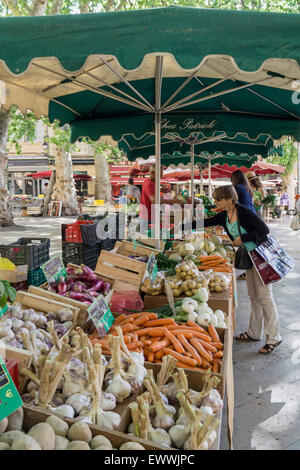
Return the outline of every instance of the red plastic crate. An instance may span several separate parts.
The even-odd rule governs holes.
[[[79,220],[72,224],[66,224],[64,227],[64,240],[62,241],[76,243],[80,243],[82,242],[81,229],[81,225],[93,224],[95,222],[91,221],[83,221]]]
[[[18,373],[18,367],[19,361],[15,359],[5,359],[5,364],[10,375],[17,389],[19,390]]]

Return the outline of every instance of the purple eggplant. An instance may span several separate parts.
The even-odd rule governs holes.
[[[86,288],[86,287],[84,283],[80,281],[76,281],[75,283],[74,281],[73,289],[71,290],[78,292],[82,292],[87,289]]]
[[[58,293],[61,294],[65,294],[67,292],[68,288],[67,284],[66,283],[64,278],[63,278],[59,281],[58,286]]]
[[[73,289],[75,285],[75,281],[71,278],[67,278],[66,281],[67,286],[69,291],[73,290]]]
[[[95,280],[97,279],[97,275],[94,273],[93,275],[89,274],[85,274],[73,276],[73,280],[76,281],[82,281],[86,283],[86,282],[90,282]]]
[[[91,287],[86,291],[90,292],[94,291],[98,292],[102,292],[104,283],[105,282],[101,279],[97,279],[91,283]]]
[[[97,298],[100,294],[99,292],[95,291],[88,290],[87,293],[88,291],[89,295],[93,297],[93,298]]]
[[[81,266],[83,273],[91,275],[95,273],[94,272],[91,268],[87,266],[82,264]]]
[[[80,301],[84,300],[83,299],[82,295],[84,295],[80,292],[77,292],[73,291],[69,293],[69,298]]]
[[[102,294],[106,294],[110,289],[111,288],[111,284],[109,282],[106,281],[103,283],[103,287]]]

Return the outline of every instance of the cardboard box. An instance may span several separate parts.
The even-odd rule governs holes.
[[[147,450],[166,450],[166,448],[162,446],[157,446],[148,441],[145,441],[137,437],[130,435],[130,436],[121,432],[115,431],[109,431],[105,428],[101,428],[97,426],[90,425],[93,437],[98,435],[102,435],[108,438],[111,442],[114,448],[118,449],[121,445],[129,441],[133,441],[139,443]],[[53,414],[47,411],[40,408],[29,405],[23,404],[24,415],[23,428],[26,432],[34,425],[44,421]],[[58,415],[57,416],[61,418],[71,426],[77,420],[69,418],[63,418]]]
[[[185,371],[187,377],[189,388],[200,392],[203,388],[205,373],[201,372],[193,371],[187,368]],[[131,422],[131,412],[129,406],[129,404],[133,402],[138,394],[133,395],[123,402],[122,407],[118,408],[118,413],[121,414],[121,420],[123,424],[124,432],[125,432]],[[220,381],[216,388],[220,394],[222,399],[224,399],[224,379],[222,374],[215,374],[215,373],[211,375],[218,377]],[[154,377],[156,378],[161,369],[161,365],[147,362],[145,362],[146,369],[152,369]],[[213,447],[213,451],[219,448],[220,435],[221,431],[222,409],[221,411],[216,415],[220,422],[217,432],[218,437]],[[179,409],[179,404],[174,408]],[[172,381],[171,377],[168,382]],[[177,371],[177,368],[174,369]]]
[[[0,269],[0,279],[13,283],[27,280],[28,272],[28,265],[20,265],[15,267],[17,268],[13,270],[10,270]]]

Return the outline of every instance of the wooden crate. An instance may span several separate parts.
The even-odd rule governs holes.
[[[90,425],[93,437],[98,435],[102,435],[110,440],[114,448],[118,449],[121,445],[129,441],[133,441],[139,443],[147,450],[167,450],[164,446],[155,445],[150,442],[131,435],[130,436],[124,433],[116,431],[108,431],[107,428],[102,428],[98,426]],[[40,408],[25,404],[23,404],[24,415],[23,428],[26,432],[27,431],[36,424],[43,422],[50,416],[53,414],[48,411],[40,409]],[[71,426],[77,420],[69,418],[63,418],[58,415],[57,416],[61,418]]]
[[[23,366],[27,368],[30,368],[32,361],[33,356],[32,352],[22,349],[17,348],[6,344],[0,341],[0,356],[4,359],[11,359],[18,360],[19,362],[18,367]]]
[[[116,280],[124,282],[138,287],[139,288],[141,284],[145,274],[146,268],[146,263],[131,259],[125,256],[114,253],[108,251],[102,250],[98,259],[96,267],[95,272],[101,276],[108,276]]]
[[[50,312],[57,313],[67,306],[66,305],[63,298],[60,295],[59,298],[60,302],[52,299],[49,299],[43,296],[34,294],[31,292],[17,291],[16,302],[21,304],[24,307],[32,308],[37,311],[41,311],[46,313]],[[73,315],[74,323],[77,323],[79,312],[79,308],[72,305],[68,305],[68,308],[73,311]]]
[[[113,251],[118,254],[125,256],[134,255],[146,256],[150,256],[152,252],[157,255],[160,251],[153,248],[148,247],[137,244],[135,250],[133,242],[132,242],[124,240],[121,242],[117,242],[116,247]]]
[[[152,248],[156,248],[156,239],[150,238],[141,234],[137,232],[136,235],[136,239],[141,243],[146,246],[148,246]],[[166,243],[162,240],[160,240],[160,251],[164,252],[165,247]]]
[[[195,371],[189,370],[191,369],[186,369],[185,372],[187,377],[189,388],[190,388],[196,391],[201,391],[203,387],[204,382],[205,372]],[[131,412],[129,406],[129,404],[133,402],[138,394],[137,394],[130,397],[122,403],[122,408],[118,410],[119,414],[121,415],[121,419],[124,425],[124,430],[125,432],[131,422]],[[222,375],[214,373],[211,375],[218,377],[219,381],[220,381],[216,388],[219,392],[222,399],[224,399],[224,379]],[[151,369],[155,378],[156,378],[161,369],[161,365],[153,363],[145,362],[146,369]],[[213,445],[213,450],[217,450],[219,446],[221,430],[222,410],[216,415],[220,422],[217,432],[218,437],[214,446]],[[178,410],[179,405],[174,407]],[[172,381],[171,377],[168,382]],[[177,368],[174,369],[177,371]]]

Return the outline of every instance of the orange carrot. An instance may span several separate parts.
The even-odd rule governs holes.
[[[152,327],[159,326],[172,325],[177,326],[174,320],[175,319],[169,318],[161,318],[163,319],[159,319],[148,321],[144,324],[144,327]]]
[[[214,326],[210,325],[209,327],[208,325],[208,331],[211,337],[213,342],[221,342],[218,334]]]
[[[130,323],[128,324],[124,325],[126,326],[121,326],[122,332],[123,334],[128,333],[134,330],[134,328],[132,324]]]
[[[218,359],[215,359],[213,362],[213,367],[212,371],[215,373],[219,373],[220,371],[220,363]]]
[[[164,335],[163,328],[155,327],[151,328],[144,328],[137,331],[138,336],[147,335],[152,336],[156,336],[156,337]]]
[[[148,322],[149,318],[149,315],[147,314],[145,314],[135,319],[134,320],[134,324],[137,326],[142,325],[147,322]]]
[[[196,323],[190,320],[187,323],[187,325],[194,328],[195,330],[205,334],[207,333],[207,331]]]
[[[163,332],[164,332],[166,338],[168,338],[173,345],[176,351],[180,354],[184,354],[185,352],[185,351],[182,345],[178,339],[169,331],[168,332],[167,328],[163,328]]]
[[[164,350],[165,354],[171,355],[177,359],[179,361],[184,364],[190,365],[191,366],[195,366],[197,365],[197,361],[195,359],[189,358],[183,355],[178,353],[177,351],[173,351],[173,350],[169,348],[165,348]]]
[[[114,320],[114,324],[117,324],[124,320],[126,317],[126,315],[122,314]]]
[[[223,351],[217,351],[217,352],[213,354],[213,357],[216,359],[222,358],[223,356]]]
[[[179,334],[178,337],[179,340],[182,344],[186,351],[190,352],[191,353],[193,358],[196,360],[198,365],[201,366],[202,362],[201,358],[197,351],[186,339],[183,334]]]
[[[164,356],[164,354],[163,350],[162,350],[158,351],[158,352],[154,354],[155,358],[160,359]]]
[[[155,359],[154,362],[158,364],[162,364],[161,360]]]
[[[223,348],[223,343],[221,342],[212,342],[211,345],[213,346],[218,350],[222,350]]]
[[[148,362],[154,362],[154,353],[150,351],[149,350],[148,358]]]
[[[196,338],[192,338],[191,340],[190,338],[190,342],[195,348],[197,350],[201,357],[210,362],[212,361],[212,357],[197,340]]]
[[[197,338],[197,341],[202,344],[203,347],[208,351],[213,352],[211,353],[216,353],[217,351],[217,350],[213,345],[212,347],[211,343],[207,343],[207,342],[202,340],[199,338]]]
[[[181,334],[185,337],[189,339],[193,337],[194,335],[194,333],[190,331],[181,329],[177,330],[173,330],[172,333],[173,334],[176,336],[180,335]]]
[[[165,338],[160,341],[156,341],[152,343],[150,347],[149,346],[150,351],[155,352],[157,352],[167,347],[171,344],[171,342],[169,338]]]

